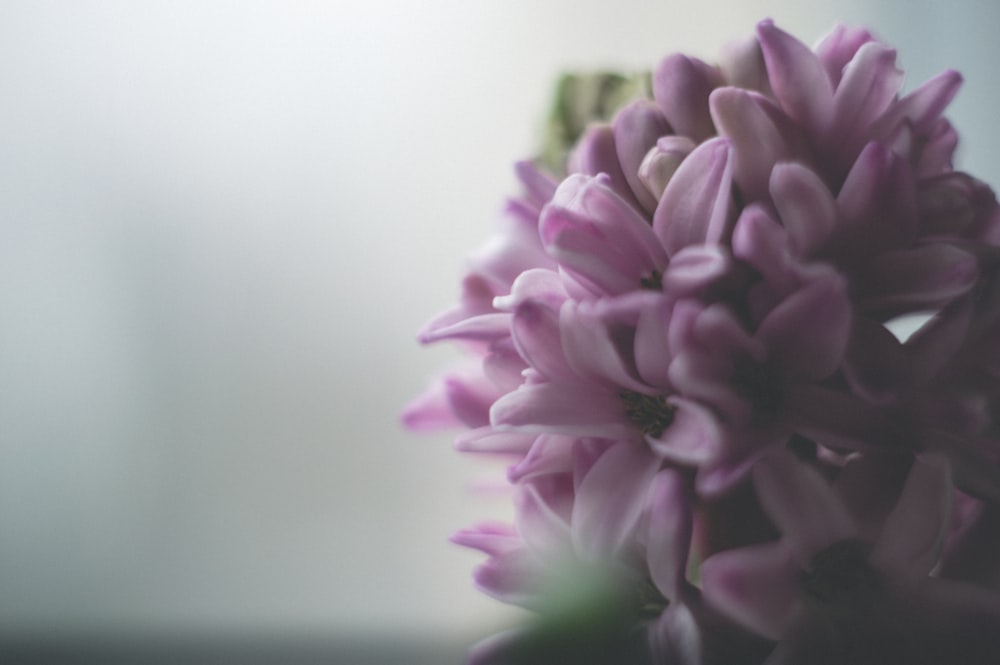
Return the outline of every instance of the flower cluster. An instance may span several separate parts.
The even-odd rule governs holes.
[[[458,450],[507,459],[516,515],[514,525],[482,524],[456,534],[455,541],[488,555],[474,575],[479,588],[505,602],[541,609],[566,570],[605,570],[649,662],[689,665],[704,663],[1000,663],[1000,284],[1000,207],[988,186],[951,166],[958,135],[943,113],[960,86],[961,76],[949,70],[904,94],[895,51],[862,29],[838,27],[812,49],[765,20],[751,39],[729,46],[716,66],[680,54],[667,57],[651,72],[651,95],[628,102],[607,122],[591,123],[573,149],[561,174],[547,174],[526,161],[516,166],[524,194],[508,203],[500,230],[471,261],[458,304],[425,326],[420,341],[459,340],[468,351],[468,367],[448,373],[405,411],[404,422],[416,429],[462,425]],[[476,662],[509,662],[519,642],[509,635],[483,644],[471,657]],[[911,335],[900,334],[898,320],[909,317],[920,325]]]

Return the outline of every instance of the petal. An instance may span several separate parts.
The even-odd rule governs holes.
[[[695,143],[685,136],[666,136],[659,139],[654,147],[648,152],[639,168],[639,178],[653,196],[658,200],[662,197],[667,185],[683,161],[696,148]]]
[[[508,335],[510,330],[510,315],[506,313],[491,313],[470,317],[456,322],[450,325],[438,327],[433,330],[421,333],[418,338],[420,342],[425,344],[445,340],[492,341]]]
[[[733,147],[732,166],[732,175],[747,202],[766,200],[771,169],[777,162],[792,159],[796,152],[788,137],[793,131],[790,120],[786,117],[764,96],[741,89],[727,87],[714,90],[709,98],[712,116],[721,136],[729,138]]]
[[[550,505],[551,499],[547,500],[535,485],[529,482],[519,487],[514,497],[517,528],[527,546],[543,560],[558,560],[570,557],[572,550],[572,543],[570,535],[570,525],[557,510]],[[556,497],[556,501],[571,503],[573,499],[571,481],[566,487],[566,496]]]
[[[813,468],[798,460],[790,451],[779,449],[759,460],[753,470],[754,486],[764,510],[777,526],[800,566],[807,570],[815,554],[832,545],[855,535],[855,528],[845,508],[831,487]]]
[[[672,603],[680,600],[687,582],[685,577],[692,533],[692,510],[689,493],[683,476],[675,470],[664,469],[653,478],[649,491],[649,522],[646,549],[651,578],[662,594]]]
[[[473,527],[459,530],[450,537],[450,541],[461,546],[478,550],[490,556],[495,556],[522,548],[523,544],[515,528],[507,524],[489,521],[480,523]]]
[[[526,453],[522,460],[508,469],[508,479],[513,483],[520,483],[538,476],[572,471],[572,455],[573,443],[578,439],[571,437],[548,434],[542,434],[535,437],[531,447]]]
[[[823,445],[831,448],[866,451],[871,449],[898,450],[907,444],[900,430],[899,424],[890,418],[885,411],[865,400],[846,392],[811,384],[799,384],[785,396],[785,406],[788,419],[798,433]]]
[[[849,343],[846,352],[844,366],[845,375],[853,392],[875,404],[888,404],[898,399],[907,387],[913,383],[911,360],[896,337],[879,321],[863,316],[855,316]]]
[[[784,375],[791,378],[820,379],[830,375],[839,367],[843,359],[851,326],[851,310],[844,281],[834,273],[830,272],[808,284],[791,295],[770,312],[760,325],[756,337],[762,341],[768,349],[769,361],[775,364]]]
[[[618,160],[613,129],[609,124],[596,124],[590,126],[581,137],[569,159],[569,172],[595,176],[603,173],[608,176],[610,187],[625,200],[638,205]]]
[[[853,28],[837,24],[829,34],[822,39],[815,49],[817,57],[823,65],[832,84],[839,87],[845,68],[864,44],[873,41],[871,33],[862,28]]]
[[[945,457],[940,455],[925,455],[915,460],[895,509],[889,515],[871,555],[872,562],[887,571],[913,577],[924,577],[929,574],[939,558],[951,514],[952,487],[950,465]]]
[[[635,197],[643,208],[650,213],[656,208],[657,200],[646,188],[639,175],[640,166],[648,152],[655,146],[659,138],[670,133],[670,128],[657,105],[649,100],[641,99],[633,102],[622,109],[616,114],[612,125],[617,156],[625,178]]]
[[[721,552],[710,557],[702,564],[700,575],[704,598],[707,603],[726,616],[758,634],[773,640],[780,639],[802,608],[797,579],[799,572],[789,549],[781,543],[770,543]]]
[[[819,251],[831,235],[836,221],[836,211],[834,199],[825,183],[810,169],[798,163],[780,163],[773,168],[770,180],[770,192],[783,226],[787,230],[790,247],[798,256],[807,257]]]
[[[832,115],[833,89],[825,69],[816,56],[807,46],[775,26],[772,20],[764,20],[757,25],[757,32],[766,64],[771,86],[784,111],[793,119],[802,125],[815,136],[821,135],[829,126]]]
[[[886,252],[874,258],[864,269],[857,278],[866,288],[860,296],[860,306],[869,311],[898,313],[910,311],[937,309],[971,290],[977,284],[979,273],[977,259],[969,253],[952,245],[940,243]]]
[[[573,381],[578,379],[577,375],[567,363],[562,345],[558,311],[541,304],[527,301],[519,305],[512,319],[511,332],[516,349],[525,361],[547,379]]]
[[[711,67],[702,61],[679,54],[675,54],[664,59],[655,70],[652,82],[654,98],[676,134],[690,137],[698,144],[713,135],[714,131],[708,105],[709,94],[715,86],[718,75]]]
[[[616,388],[624,388],[643,393],[654,392],[638,378],[633,364],[631,339],[622,340],[613,330],[611,326],[588,308],[568,302],[560,310],[560,325],[562,344],[568,364],[581,376],[590,378],[600,383],[610,383]]]
[[[634,438],[637,434],[628,423],[623,404],[616,394],[586,385],[541,383],[524,386],[498,399],[490,410],[491,423],[497,428],[508,427],[524,432],[563,434],[573,436],[602,437],[616,439]]]
[[[763,276],[765,281],[781,291],[791,290],[798,282],[790,253],[791,243],[788,231],[770,217],[761,206],[754,204],[744,209],[736,223],[732,238],[734,256],[746,262]]]
[[[729,140],[720,137],[707,141],[694,150],[684,161],[667,185],[654,216],[653,229],[668,254],[674,254],[688,245],[705,243],[712,244],[726,242],[731,226],[732,149]]]
[[[455,449],[461,452],[496,454],[506,454],[522,456],[528,453],[538,435],[513,432],[497,432],[490,425],[465,432],[457,437],[454,443]]]
[[[728,437],[715,416],[710,410],[693,401],[678,397],[671,397],[667,403],[674,408],[674,420],[659,438],[647,435],[647,440],[653,452],[663,458],[678,464],[700,466],[720,456],[727,441]]]
[[[916,234],[916,197],[913,177],[908,164],[883,146],[873,142],[866,146],[851,169],[837,197],[840,223],[837,229],[837,239],[844,252],[855,257],[910,245]]]
[[[1000,502],[1000,468],[997,464],[993,453],[984,450],[973,442],[945,432],[925,429],[917,433],[916,437],[918,446],[931,452],[942,454],[949,460],[956,486],[965,493],[977,498],[992,502]]]
[[[663,290],[671,296],[677,298],[701,296],[712,287],[717,285],[735,274],[736,267],[728,250],[720,246],[708,245],[687,246],[672,257],[666,273],[663,277]]]
[[[515,163],[514,167],[516,176],[528,194],[529,200],[536,206],[540,208],[552,198],[556,189],[558,182],[550,176],[542,171],[531,161],[523,160]]]
[[[771,91],[765,62],[758,39],[754,35],[733,41],[725,45],[720,56],[720,69],[723,80],[731,86],[767,94]]]
[[[494,556],[476,568],[473,574],[474,583],[479,590],[502,602],[529,608],[537,603],[537,595],[546,578],[542,564],[532,552],[525,547]]]
[[[892,103],[902,84],[903,72],[895,66],[896,60],[896,51],[878,42],[868,42],[861,46],[844,71],[843,79],[837,89],[833,99],[834,117],[828,135],[831,142],[854,143],[867,133],[868,128]],[[855,153],[861,145],[850,145]]]
[[[909,122],[919,134],[928,132],[957,93],[963,81],[961,74],[953,70],[946,70],[923,84],[901,99],[877,124],[874,136],[887,136],[894,127],[904,121]]]
[[[668,371],[672,356],[669,344],[669,326],[673,304],[668,298],[662,298],[641,310],[636,326],[634,347],[636,369],[643,382],[657,388],[665,389],[669,386]]]
[[[615,558],[627,544],[643,511],[650,484],[658,469],[658,460],[650,454],[644,443],[621,442],[614,445],[603,454],[584,477],[578,488],[572,516],[573,539],[578,553],[584,560],[599,561]]]

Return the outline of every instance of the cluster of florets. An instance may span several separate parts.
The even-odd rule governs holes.
[[[1000,662],[1000,437],[1000,249],[1000,209],[989,187],[951,166],[958,135],[942,114],[962,80],[949,70],[904,95],[895,52],[864,30],[838,27],[813,50],[765,20],[753,38],[729,48],[717,66],[681,55],[667,56],[652,73],[652,98],[636,99],[585,132],[558,178],[523,162],[516,167],[525,192],[506,207],[503,227],[471,262],[458,305],[430,322],[420,341],[459,340],[471,353],[468,368],[449,373],[407,410],[404,419],[414,429],[461,425],[458,450],[507,458],[516,511],[515,525],[483,524],[458,533],[454,540],[489,555],[474,575],[480,589],[506,602],[542,607],[556,572],[576,565],[610,571],[653,663]],[[498,663],[513,642],[501,639],[479,649],[473,658]],[[895,323],[915,314],[917,331],[902,335]]]

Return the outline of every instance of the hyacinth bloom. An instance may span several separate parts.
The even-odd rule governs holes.
[[[514,524],[484,523],[457,533],[454,542],[487,555],[473,576],[478,587],[499,600],[534,608],[547,618],[539,626],[490,639],[471,652],[470,663],[523,663],[589,657],[595,662],[677,664],[866,662],[1000,663],[1000,565],[1000,439],[1000,206],[989,186],[953,167],[958,134],[944,115],[962,80],[949,70],[905,93],[895,51],[864,29],[837,27],[812,49],[766,19],[750,38],[725,47],[716,65],[673,53],[652,70],[648,94],[626,101],[609,117],[595,117],[551,175],[527,161],[516,166],[523,194],[509,201],[496,234],[470,261],[457,305],[432,320],[418,335],[422,343],[458,342],[468,358],[407,407],[403,421],[414,430],[460,429],[455,448],[505,463],[515,514]],[[551,626],[607,637],[585,655]],[[923,318],[913,334],[897,335],[895,319],[913,315]],[[601,594],[574,593],[598,580]]]

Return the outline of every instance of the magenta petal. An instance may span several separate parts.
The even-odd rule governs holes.
[[[957,353],[965,340],[972,319],[973,297],[969,295],[958,299],[936,314],[904,343],[907,355],[913,358],[913,367],[914,381],[918,384],[923,384],[933,379]]]
[[[779,529],[800,566],[807,570],[815,554],[834,544],[855,535],[855,529],[848,513],[829,484],[811,467],[800,461],[789,451],[778,450],[758,461],[753,470],[754,485],[763,508]]]
[[[669,325],[671,318],[672,302],[666,298],[662,298],[641,310],[636,326],[634,346],[636,369],[642,381],[651,386],[663,389],[669,387],[668,370],[672,357],[669,341]]]
[[[489,412],[494,426],[514,428],[526,432],[563,434],[571,436],[601,437],[619,439],[634,437],[635,433],[627,421],[623,404],[616,394],[583,384],[563,384],[542,383],[523,386],[514,392],[506,394],[495,402]]]
[[[903,72],[895,66],[896,51],[878,42],[868,42],[861,47],[844,71],[843,79],[837,89],[833,99],[834,117],[829,133],[829,140],[833,143],[859,138],[858,133],[863,132],[888,108],[898,92],[903,80]]]
[[[787,230],[770,217],[762,207],[755,204],[744,209],[737,221],[733,232],[732,247],[734,256],[744,261],[764,276],[766,282],[773,285],[780,291],[791,290],[798,283],[790,254],[791,242]]]
[[[454,443],[455,449],[461,452],[495,454],[504,454],[522,456],[528,453],[538,435],[513,432],[495,431],[491,426],[486,426],[465,432],[457,437]]]
[[[696,245],[686,247],[672,257],[667,271],[663,277],[663,291],[673,297],[680,298],[701,295],[711,287],[732,276],[736,268],[729,252],[726,248],[714,245]]]
[[[644,443],[621,442],[615,444],[602,455],[584,477],[578,488],[572,516],[573,539],[578,553],[584,560],[601,561],[616,557],[627,544],[644,509],[650,484],[659,467],[658,460],[650,454]]]
[[[729,138],[732,142],[733,154],[732,159],[733,177],[748,202],[767,199],[770,172],[776,162],[791,160],[795,152],[786,135],[791,132],[790,121],[764,96],[741,89],[728,87],[714,90],[709,98],[712,116],[721,136]]]
[[[970,291],[977,284],[979,273],[977,259],[969,253],[950,244],[934,244],[886,252],[876,257],[865,269],[859,278],[860,283],[867,287],[860,298],[860,305],[870,311],[886,311],[896,313],[910,311],[935,309]]]
[[[695,143],[685,136],[666,136],[659,139],[654,147],[647,154],[639,168],[639,177],[646,188],[657,200],[661,198],[669,182],[686,157],[696,148]]]
[[[718,553],[705,560],[700,570],[703,593],[706,603],[736,622],[769,639],[777,640],[784,634],[802,608],[798,584],[799,567],[794,562],[790,550],[781,543],[767,543]]]
[[[770,192],[782,223],[787,231],[790,245],[798,256],[809,257],[822,248],[832,233],[836,220],[836,209],[834,199],[827,186],[813,170],[797,163],[780,163],[773,168],[770,180]]]
[[[536,437],[531,448],[527,451],[522,460],[508,469],[508,479],[513,483],[520,483],[538,476],[567,472],[572,469],[572,453],[573,443],[578,439],[571,437],[548,434],[541,434]]]
[[[527,607],[535,604],[538,592],[545,580],[545,572],[540,561],[529,549],[523,548],[503,553],[492,557],[475,569],[473,576],[476,587],[488,595],[502,602]]]
[[[606,124],[596,124],[589,127],[582,136],[569,159],[569,172],[595,176],[603,173],[607,175],[610,181],[610,187],[625,200],[638,204],[618,160],[613,128]]]
[[[654,453],[667,460],[684,465],[700,466],[711,460],[719,458],[726,443],[727,437],[715,415],[708,409],[696,402],[678,397],[671,397],[667,403],[674,408],[674,419],[670,426],[658,437],[647,436],[647,441]]]
[[[635,197],[644,209],[651,214],[657,206],[657,200],[646,188],[639,175],[640,167],[646,155],[656,144],[659,138],[670,133],[670,129],[658,106],[652,101],[641,99],[633,102],[618,112],[613,120],[613,131],[617,155],[625,178]]]
[[[627,388],[634,391],[648,393],[653,391],[638,378],[635,371],[632,358],[627,358],[622,354],[631,352],[631,348],[619,348],[618,339],[609,326],[592,312],[574,303],[567,303],[560,311],[560,325],[562,344],[568,364],[581,376],[586,377],[621,388]]]
[[[510,315],[505,313],[489,313],[470,317],[446,326],[438,327],[433,330],[421,333],[418,338],[421,343],[430,343],[445,340],[492,341],[508,335],[510,330]]]
[[[843,279],[831,272],[800,289],[780,303],[759,325],[757,336],[768,348],[770,360],[789,378],[820,379],[830,375],[839,367],[843,358],[851,328],[851,310]]]
[[[822,64],[807,46],[775,26],[773,21],[765,20],[758,24],[757,31],[773,91],[785,112],[815,136],[821,135],[831,123],[833,92],[831,83]]]
[[[866,30],[862,28],[852,28],[842,25],[837,25],[830,33],[823,38],[815,49],[816,55],[824,67],[831,82],[835,86],[839,86],[845,68],[864,44],[873,41],[872,35]]]
[[[542,172],[532,161],[523,160],[515,163],[515,172],[518,179],[527,192],[531,203],[540,208],[552,198],[556,189],[557,181],[547,174]]]
[[[545,560],[568,558],[572,551],[570,526],[564,518],[546,499],[533,484],[529,483],[518,488],[515,497],[515,504],[518,530],[527,546],[540,557]],[[557,501],[572,502],[572,494],[568,492],[565,497],[557,497]],[[572,488],[568,486],[567,491],[571,492]],[[567,450],[572,446],[566,445]]]
[[[844,365],[845,375],[853,391],[872,403],[883,404],[895,401],[912,381],[911,361],[896,337],[878,321],[867,317],[857,316],[854,321]]]
[[[885,249],[910,245],[916,233],[916,197],[912,174],[908,164],[881,144],[872,142],[865,147],[852,167],[837,197],[840,220],[836,235],[846,251],[855,256],[862,254],[869,255]]]
[[[904,97],[878,123],[878,130],[885,132],[904,120],[912,124],[918,133],[927,133],[957,93],[963,81],[961,74],[952,70],[947,70],[929,80]]]
[[[524,271],[513,282],[510,295],[494,297],[493,304],[495,308],[502,311],[513,312],[520,303],[531,300],[557,311],[568,296],[563,283],[562,275],[553,270],[537,268]]]
[[[688,245],[705,243],[714,244],[726,241],[730,228],[731,208],[730,201],[732,181],[731,146],[728,140],[720,137],[707,141],[694,150],[681,165],[668,184],[654,214],[653,229],[668,253],[673,255]]]
[[[708,106],[709,94],[714,87],[718,76],[711,67],[702,61],[679,54],[674,54],[664,59],[655,70],[652,82],[654,98],[676,134],[691,137],[697,144],[715,134]]]
[[[513,316],[511,330],[513,340],[518,352],[525,361],[547,379],[561,379],[572,381],[577,379],[576,373],[569,366],[563,353],[558,312],[538,303],[527,301],[520,305]]]
[[[679,601],[687,583],[685,577],[692,532],[692,508],[684,479],[679,472],[666,468],[655,475],[649,490],[649,514],[646,553],[652,580],[661,593],[672,603]]]
[[[896,508],[890,513],[871,555],[871,561],[888,571],[919,578],[926,577],[937,562],[951,515],[952,486],[949,462],[941,455],[926,455],[917,458],[912,467]]]
[[[450,537],[451,542],[466,547],[478,550],[490,556],[496,556],[522,548],[523,544],[516,530],[510,525],[492,521],[478,524],[476,526],[459,530]]]

